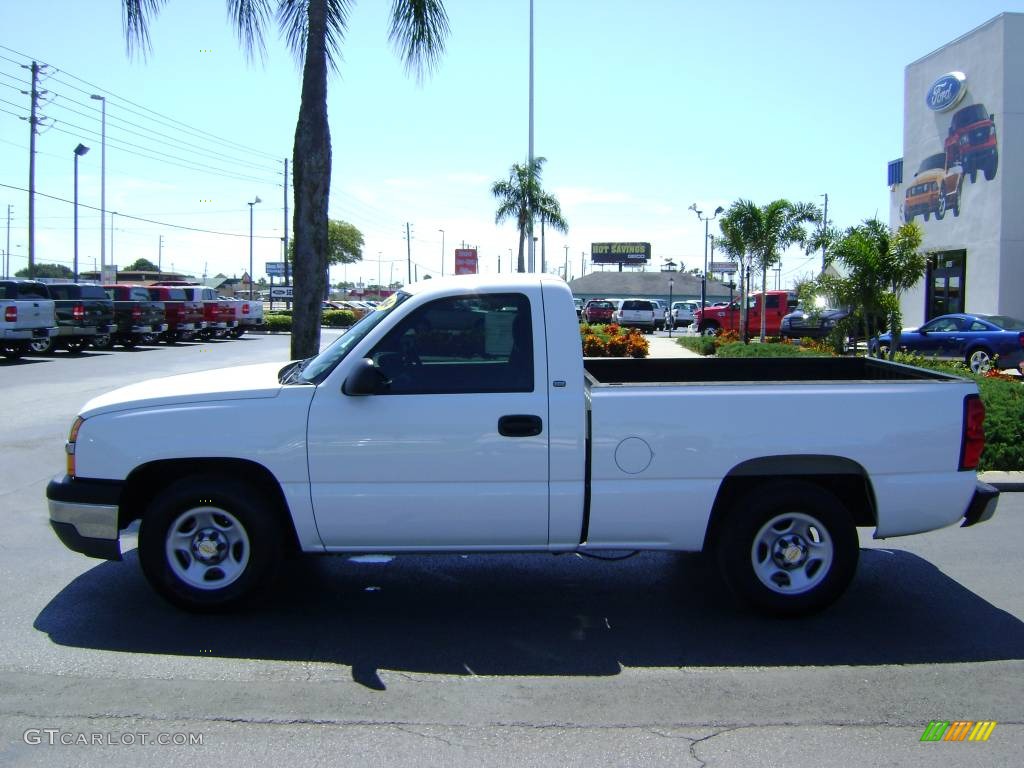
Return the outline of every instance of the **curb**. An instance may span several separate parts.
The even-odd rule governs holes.
[[[1011,472],[1007,471],[992,471],[978,473],[979,480],[993,486],[1002,492],[1024,492],[1024,472],[1020,471]]]

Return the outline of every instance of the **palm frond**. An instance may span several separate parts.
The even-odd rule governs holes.
[[[234,27],[247,57],[251,59],[257,56],[264,62],[266,52],[263,31],[271,12],[268,0],[227,0],[228,16]]]
[[[144,58],[151,50],[151,46],[148,28],[150,20],[156,16],[168,0],[122,0],[122,18],[124,29],[128,56],[138,53]]]
[[[412,74],[419,84],[435,70],[445,49],[446,41],[450,31],[447,15],[441,0],[394,0],[391,12],[391,27],[389,33],[389,41],[402,60],[407,74]]]
[[[279,0],[277,15],[285,40],[299,67],[303,67],[308,37],[308,7],[311,0]],[[349,15],[352,5],[352,0],[318,0],[325,3],[326,48],[325,52],[330,69],[337,72],[343,59],[342,51]]]

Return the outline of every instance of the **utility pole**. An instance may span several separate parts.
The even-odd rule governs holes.
[[[162,273],[162,249],[164,240],[164,236],[160,234],[158,244],[158,272]]]
[[[5,277],[10,277],[10,223],[12,206],[8,203],[7,208],[7,234],[5,255],[4,274]]]
[[[31,70],[30,111],[29,125],[30,129],[29,196],[28,206],[29,210],[28,255],[28,278],[34,278],[35,252],[34,236],[35,232],[35,206],[34,202],[35,188],[35,162],[37,126],[40,120],[37,113],[37,106],[40,94],[38,87],[38,79],[41,67],[37,62],[33,61],[30,67],[22,66]]]
[[[284,235],[283,239],[284,257],[283,255],[285,286],[289,285],[289,274],[288,251],[289,240],[288,231],[288,201],[289,193],[288,170],[288,159],[284,158]]]
[[[408,280],[409,284],[413,282],[413,278],[411,256],[411,242],[410,225],[407,221],[406,226],[407,256]]]
[[[585,251],[581,251],[581,277],[585,276]]]
[[[568,251],[569,245],[564,246],[565,251],[564,274],[564,278],[567,283],[569,282],[569,268]]]

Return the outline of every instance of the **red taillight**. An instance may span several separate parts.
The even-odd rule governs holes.
[[[250,310],[249,304],[248,303],[244,303],[242,309],[243,316],[244,315],[248,315]]]
[[[132,320],[135,321],[140,320],[142,316],[142,311],[140,306],[133,306],[131,314],[132,316]]]
[[[85,318],[85,312],[84,305],[80,303],[73,305],[72,312],[72,316],[73,320],[79,321]]]
[[[17,321],[17,308],[14,304],[5,308],[5,321],[11,323]]]
[[[186,317],[186,313],[184,305],[178,305],[175,309],[175,315],[179,321],[183,321]]]
[[[978,395],[968,395],[964,402],[964,410],[962,443],[959,470],[972,470],[976,469],[985,446],[984,424],[985,410],[983,403]]]

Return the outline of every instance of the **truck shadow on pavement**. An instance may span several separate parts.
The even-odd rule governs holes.
[[[226,615],[196,616],[173,609],[150,590],[139,569],[135,550],[125,553],[125,563],[104,563],[81,575],[51,600],[33,624],[59,645],[136,653],[336,663],[351,666],[354,680],[371,688],[383,688],[377,669],[463,675],[617,675],[623,667],[667,667],[915,664],[1024,659],[1024,623],[955,582],[925,560],[902,550],[862,550],[860,570],[849,591],[836,605],[816,616],[791,621],[757,617],[736,604],[705,557],[646,552],[622,561],[600,562],[571,555],[400,556],[384,563],[359,563],[344,557],[305,558],[289,561],[273,591],[247,610]]]

